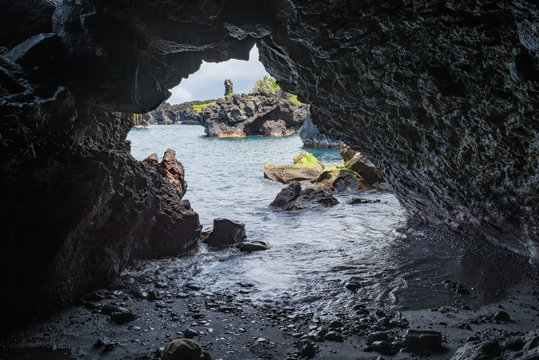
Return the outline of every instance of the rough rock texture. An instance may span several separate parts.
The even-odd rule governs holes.
[[[225,90],[225,99],[233,94],[234,94],[233,88],[233,84],[231,80],[230,79],[226,79],[224,82]]]
[[[212,231],[204,242],[212,247],[221,248],[237,245],[246,239],[245,231],[245,225],[242,223],[232,221],[228,219],[214,219],[214,225]]]
[[[172,149],[167,149],[164,154],[162,161],[157,168],[159,172],[169,180],[169,181],[177,190],[179,197],[182,198],[187,190],[187,184],[184,178],[185,175],[183,165],[177,160],[175,156],[176,152]]]
[[[329,138],[329,136],[321,133],[317,127],[312,121],[309,115],[305,120],[299,131],[299,134],[302,140],[305,147],[322,148],[338,148],[342,145],[342,141]]]
[[[357,173],[343,166],[337,165],[331,165],[333,166],[326,167],[320,174],[317,179],[313,180],[311,187],[315,189],[321,189],[329,191],[346,192],[353,192],[371,189],[374,188]]]
[[[294,105],[290,99],[290,94],[280,90],[275,93],[260,91],[248,94],[234,94],[225,99],[221,98],[217,100],[215,105],[207,107],[200,112],[201,121],[207,135],[218,137],[243,137],[249,135],[284,136],[297,133],[308,115],[308,106],[304,104]]]
[[[1,314],[7,327],[14,318],[17,322],[42,311],[48,311],[93,289],[107,285],[131,259],[176,254],[196,241],[200,230],[198,216],[181,197],[179,189],[173,185],[153,166],[134,160],[129,154],[129,143],[124,140],[132,122],[132,116],[118,113],[96,113],[76,108],[76,102],[71,92],[63,87],[40,87],[26,77],[21,67],[0,57],[0,122],[2,130],[0,142],[0,185],[3,190],[0,196],[0,216],[2,220],[2,238],[0,244],[0,276],[5,292]]]
[[[373,161],[409,212],[431,223],[506,246],[539,259],[538,118],[538,11],[536,1],[500,2],[407,1],[315,2],[303,0],[253,2],[245,0],[220,0],[216,2],[64,0],[55,7],[51,37],[44,36],[19,56],[22,68],[0,58],[1,183],[3,191],[0,212],[5,225],[2,238],[2,278],[13,303],[31,303],[41,295],[41,301],[68,299],[85,290],[103,284],[117,273],[150,227],[164,193],[173,188],[156,170],[131,159],[124,141],[131,120],[104,111],[121,111],[140,114],[154,109],[170,95],[168,90],[199,68],[202,61],[221,61],[233,58],[246,59],[255,41],[258,45],[262,62],[284,90],[296,93],[301,101],[311,104],[311,118],[323,133],[346,142]],[[18,42],[48,30],[50,11],[41,11],[38,0],[4,1],[0,13],[2,28],[16,30],[0,31],[0,47],[11,49]]]
[[[162,103],[158,107],[147,114],[151,123],[162,125],[182,124],[191,125],[200,125],[200,115],[198,111],[193,110],[193,105],[198,105],[210,102],[215,100],[208,100],[204,101],[193,101],[180,104],[171,105],[167,102]]]
[[[501,338],[480,342],[469,342],[458,349],[450,360],[475,360],[498,359],[530,360],[539,358],[539,329],[528,333],[522,336],[515,336],[501,339]]]
[[[300,182],[293,182],[279,192],[276,197],[270,205],[270,208],[277,210],[284,210],[286,211],[304,209],[308,208],[312,209],[316,209],[321,206],[328,207],[337,205],[339,203],[337,199],[331,195],[328,191],[319,189],[319,190],[311,189],[313,188],[302,189]]]
[[[344,167],[351,170],[355,172],[363,178],[369,185],[373,185],[380,182],[384,181],[379,171],[375,167],[364,155],[359,152],[355,151],[345,144],[342,144],[340,150],[340,154],[344,161]]]

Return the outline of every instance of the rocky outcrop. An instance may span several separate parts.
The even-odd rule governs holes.
[[[521,336],[513,336],[505,338],[498,338],[480,342],[478,341],[468,342],[456,351],[451,360],[471,360],[494,359],[505,359],[526,360],[539,358],[539,331],[535,330]]]
[[[214,100],[208,100],[206,101],[193,101],[180,104],[171,105],[167,102],[162,103],[158,107],[147,114],[151,123],[162,125],[174,125],[178,124],[191,125],[200,125],[200,113],[193,109],[193,106],[200,105]]]
[[[205,127],[205,131],[208,136],[219,137],[244,137],[250,135],[283,136],[294,134],[298,132],[308,114],[308,105],[295,103],[291,95],[281,90],[269,91],[262,89],[256,89],[253,93],[242,95],[230,93],[223,98],[218,99],[200,111],[200,123]]]
[[[225,90],[225,98],[227,98],[234,94],[233,88],[233,84],[231,80],[230,79],[226,79],[224,82]]]
[[[214,219],[213,229],[207,238],[204,242],[212,247],[218,248],[222,248],[226,247],[235,246],[239,244],[244,241],[246,237],[245,232],[245,224],[237,222],[226,219]]]
[[[344,167],[351,170],[355,172],[359,175],[364,179],[366,183],[372,186],[380,182],[384,182],[383,178],[379,171],[375,167],[364,155],[359,152],[352,149],[346,144],[342,144],[340,150],[340,154],[344,161]]]
[[[307,116],[304,122],[299,131],[299,135],[301,138],[305,147],[320,148],[329,148],[338,149],[342,145],[342,141],[329,138],[327,135],[320,133],[319,129],[313,123],[310,116]]]
[[[329,207],[337,205],[339,203],[337,199],[331,195],[328,191],[319,189],[317,190],[311,188],[303,189],[299,182],[293,182],[283,189],[276,197],[270,205],[271,209],[283,211],[306,209],[306,208],[315,209],[322,207]]]
[[[276,166],[270,163],[265,165],[264,170],[264,178],[286,184],[297,181],[312,181],[318,178],[318,177],[324,169],[324,165],[310,153],[301,153],[294,158],[294,163],[291,165],[284,165]]]

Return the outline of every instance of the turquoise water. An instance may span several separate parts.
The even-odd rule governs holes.
[[[477,304],[493,301],[499,288],[517,281],[518,274],[505,279],[497,278],[497,268],[505,262],[505,253],[495,260],[483,259],[485,252],[496,253],[470,241],[430,228],[410,218],[391,193],[371,191],[362,193],[360,197],[381,200],[377,203],[354,205],[346,204],[353,194],[336,195],[340,203],[332,208],[274,213],[267,207],[284,185],[263,179],[263,168],[266,163],[291,164],[294,156],[304,150],[298,136],[280,138],[250,137],[243,139],[222,139],[205,137],[202,126],[151,126],[131,131],[128,138],[132,143],[132,155],[140,161],[155,152],[161,157],[167,148],[175,148],[177,159],[184,165],[188,190],[185,197],[199,214],[205,230],[210,230],[214,218],[228,218],[245,223],[248,239],[265,241],[271,249],[246,255],[236,250],[210,251],[201,244],[195,254],[187,258],[162,260],[186,271],[192,281],[202,284],[205,289],[237,293],[241,282],[249,282],[255,285],[245,296],[254,301],[283,301],[308,310],[328,313],[349,308],[358,301],[408,308],[436,306],[452,303],[457,298],[453,292],[441,285],[444,279],[459,281],[467,287],[476,289],[472,297]],[[325,164],[342,163],[338,150],[310,150]],[[343,284],[351,277],[361,280],[362,288],[353,292],[346,290]],[[494,282],[497,286],[491,290],[488,285]]]

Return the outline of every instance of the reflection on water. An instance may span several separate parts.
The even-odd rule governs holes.
[[[191,126],[151,126],[146,129],[129,133],[133,156],[140,160],[154,152],[161,156],[167,148],[172,147],[185,168],[188,191],[186,195],[207,230],[215,218],[222,217],[245,222],[249,239],[266,241],[271,250],[244,255],[236,250],[210,251],[202,245],[192,257],[170,260],[192,280],[215,291],[238,293],[241,283],[253,283],[253,287],[242,296],[254,301],[285,301],[300,309],[329,313],[350,309],[357,301],[403,308],[429,307],[452,304],[459,295],[442,283],[449,278],[470,290],[467,303],[477,305],[497,300],[504,294],[499,290],[519,281],[523,270],[527,268],[526,261],[504,251],[431,228],[410,218],[392,194],[371,191],[361,194],[365,198],[382,200],[377,203],[354,205],[346,204],[353,195],[338,195],[339,204],[332,208],[306,211],[272,212],[267,207],[283,186],[263,179],[263,168],[266,163],[287,164],[302,150],[300,137],[273,138],[253,137],[242,139],[219,139],[203,137],[203,127]],[[337,150],[317,150],[315,155],[326,164],[342,162]],[[351,278],[361,283],[361,288],[354,291],[347,290],[343,284]],[[499,276],[501,266],[505,275]]]

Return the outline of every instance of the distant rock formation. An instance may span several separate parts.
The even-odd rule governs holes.
[[[179,124],[196,125],[200,125],[200,114],[193,108],[200,105],[214,100],[207,100],[205,101],[194,101],[172,105],[167,102],[160,104],[156,109],[144,115],[148,117],[149,123],[161,125],[170,125]]]
[[[338,149],[342,145],[342,141],[332,139],[326,135],[321,133],[317,127],[312,121],[309,115],[305,120],[302,126],[299,131],[299,134],[303,142],[305,147],[322,148],[333,148]]]
[[[227,98],[233,94],[234,94],[233,89],[233,84],[231,80],[227,79],[224,81],[225,91],[225,98]]]
[[[272,78],[266,77],[257,83],[257,87],[252,93],[239,95],[231,92],[233,82],[225,81],[225,99],[221,98],[213,102],[209,102],[201,105],[195,109],[200,110],[200,123],[205,127],[205,131],[208,136],[219,137],[243,137],[250,135],[283,136],[294,134],[298,132],[309,113],[308,106],[299,102],[294,96],[281,90]]]

